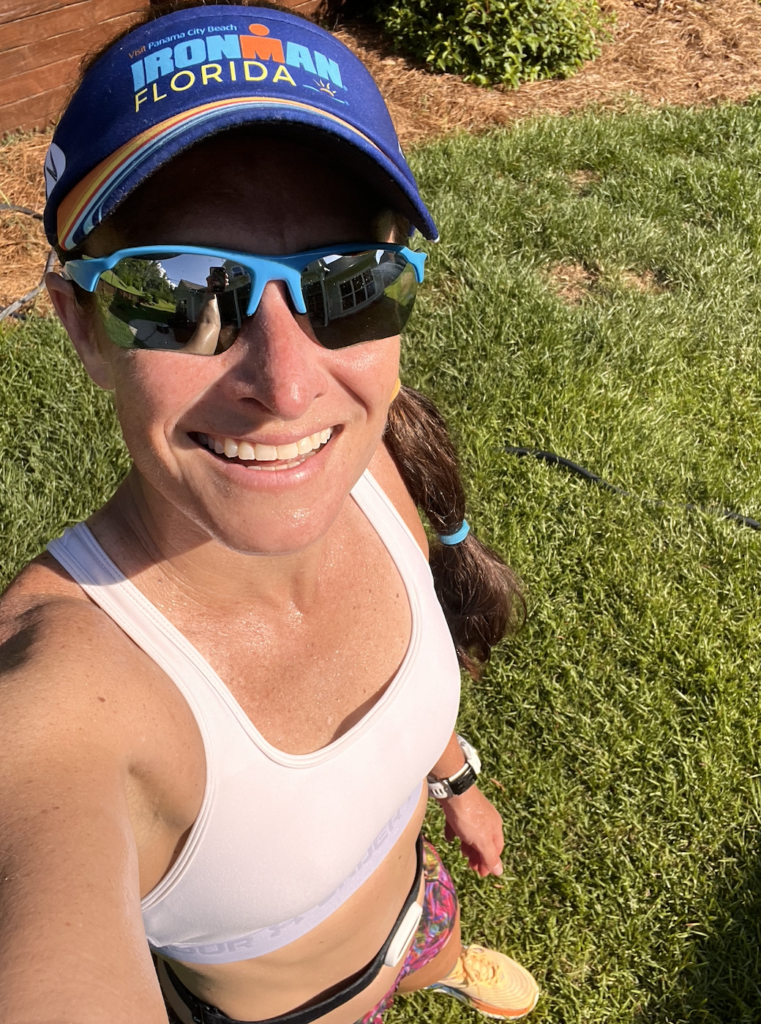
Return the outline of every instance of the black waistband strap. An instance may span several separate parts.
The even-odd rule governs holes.
[[[164,966],[170,981],[179,996],[190,1011],[195,1024],[310,1024],[331,1011],[343,1005],[370,985],[379,974],[391,944],[410,907],[416,902],[423,872],[423,837],[417,837],[417,866],[414,882],[391,931],[382,948],[370,963],[347,986],[331,996],[306,1008],[256,1022],[243,1022],[229,1017],[217,1008],[204,1003],[191,992],[177,976],[165,960]]]

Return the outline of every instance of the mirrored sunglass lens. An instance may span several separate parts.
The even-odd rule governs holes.
[[[417,285],[414,269],[402,254],[382,248],[355,254],[325,256],[309,264],[302,273],[302,292],[312,327],[319,342],[326,348],[337,349],[361,342],[392,337],[401,333],[411,313],[415,298]]]
[[[184,352],[192,354],[214,355],[231,347],[245,319],[251,293],[250,271],[230,258],[179,252],[124,258],[99,278],[95,295],[109,339],[120,347]],[[332,350],[353,344],[395,336],[402,331],[411,313],[417,288],[415,272],[403,255],[389,250],[379,249],[345,255],[326,255],[310,263],[301,273],[302,292],[312,328],[319,343]]]
[[[100,277],[95,294],[107,334],[114,343],[124,348],[155,349],[209,355],[226,350],[234,341],[245,317],[250,295],[251,283],[248,271],[234,261],[208,255],[179,253],[124,258]]]

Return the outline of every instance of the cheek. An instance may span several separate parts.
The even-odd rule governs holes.
[[[188,359],[188,365],[176,366],[177,356],[167,358],[167,354],[150,352],[119,352],[120,358],[115,361],[115,397],[118,416],[127,445],[131,452],[149,442],[152,448],[163,447],[163,439],[188,406],[197,400],[199,392],[199,369]]]
[[[380,341],[361,344],[342,351],[342,375],[345,383],[350,387],[365,406],[370,416],[379,415],[385,419],[390,396],[393,390],[399,371],[400,339],[396,337]]]

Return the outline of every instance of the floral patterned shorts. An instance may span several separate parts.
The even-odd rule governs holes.
[[[425,890],[423,904],[423,913],[415,936],[393,988],[379,1003],[356,1024],[382,1024],[384,1012],[392,1005],[396,991],[402,979],[424,967],[439,954],[446,944],[454,928],[458,903],[452,880],[434,847],[424,839],[424,858]]]

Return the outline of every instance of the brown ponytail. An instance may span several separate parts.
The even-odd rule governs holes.
[[[454,547],[436,543],[431,550],[430,564],[436,590],[452,635],[460,664],[476,679],[481,665],[489,659],[492,647],[509,631],[515,631],[525,619],[525,602],[516,576],[497,554],[480,542],[472,533]],[[454,534],[465,517],[465,495],[455,450],[442,417],[431,401],[411,388],[403,386],[390,407],[384,440],[416,505],[424,511],[434,531],[441,535]]]

